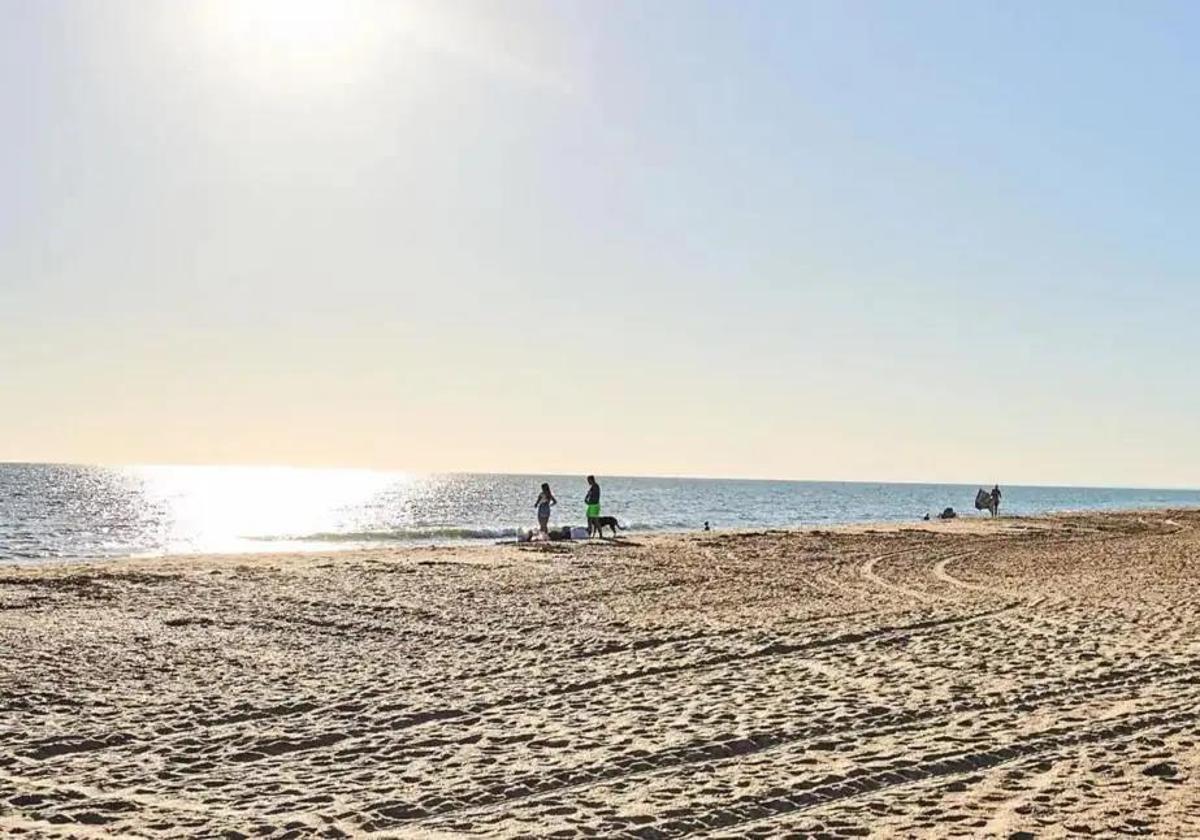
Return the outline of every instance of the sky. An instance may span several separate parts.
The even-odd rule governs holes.
[[[1199,166],[1200,8],[1185,2],[748,2],[231,0],[227,2],[0,0],[0,460],[124,463],[288,464],[402,469],[1200,487],[1200,385],[1195,368],[1200,307]]]

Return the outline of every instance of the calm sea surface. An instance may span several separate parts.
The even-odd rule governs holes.
[[[537,524],[533,505],[541,480],[549,481],[559,502],[551,525],[583,524],[583,476],[539,476],[484,474],[423,475],[355,470],[231,467],[104,467],[0,463],[0,561],[16,562],[157,554],[351,548],[370,545],[501,539]],[[975,486],[960,485],[766,481],[616,477],[601,476],[604,514],[617,516],[625,527],[640,531],[697,529],[708,519],[715,528],[770,527],[917,519],[948,506],[972,517]],[[1002,512],[1026,514],[1051,511],[1200,506],[1200,491],[1006,486]]]

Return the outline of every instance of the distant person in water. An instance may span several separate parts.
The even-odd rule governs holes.
[[[601,489],[594,476],[590,474],[586,479],[589,486],[585,499],[588,534],[591,536],[598,533],[597,521],[601,514],[600,503]]]
[[[999,512],[1002,495],[1000,488],[996,485],[992,488],[991,494],[992,514],[997,516]]]
[[[711,530],[709,521],[705,521],[704,524],[703,530],[707,532]]]
[[[548,524],[550,517],[551,507],[557,504],[557,499],[553,496],[548,483],[541,484],[541,491],[535,504],[537,512],[539,527],[540,531],[544,538],[548,538]]]

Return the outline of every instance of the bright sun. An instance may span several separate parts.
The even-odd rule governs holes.
[[[379,15],[394,14],[395,6],[350,0],[209,0],[194,7],[201,16],[200,29],[227,68],[244,76],[246,80],[278,92],[324,85],[342,86],[364,71],[377,54],[384,22]]]

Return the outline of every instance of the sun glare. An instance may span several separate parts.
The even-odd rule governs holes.
[[[276,91],[345,84],[366,70],[376,55],[381,28],[378,14],[393,7],[345,0],[213,0],[197,5],[201,31],[227,69],[243,76],[249,81]]]

